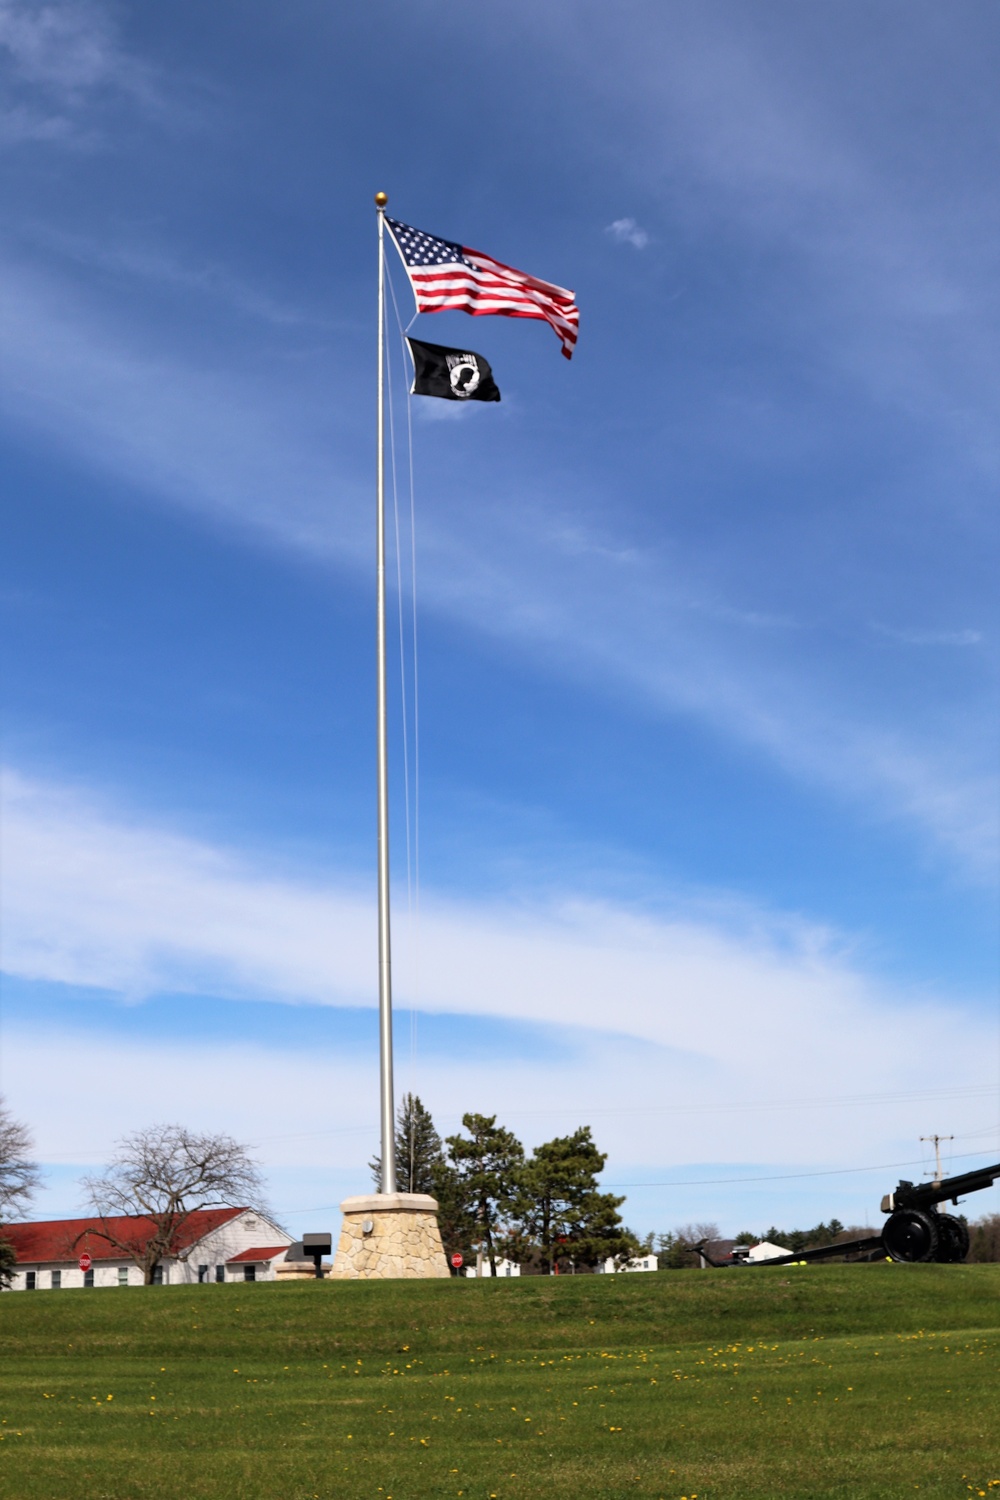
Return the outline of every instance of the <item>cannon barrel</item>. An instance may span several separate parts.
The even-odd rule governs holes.
[[[724,1259],[714,1259],[707,1248],[709,1242],[703,1240],[692,1247],[713,1269],[737,1265],[757,1267],[775,1267],[833,1258],[844,1255],[856,1255],[867,1258],[884,1253],[881,1233],[847,1241],[787,1253],[782,1256],[774,1256],[754,1262],[730,1256]]]
[[[989,1167],[981,1168],[937,1182],[917,1183],[901,1180],[894,1192],[885,1196],[882,1201],[882,1212],[889,1213],[900,1208],[925,1208],[950,1200],[956,1201],[960,1195],[982,1190],[991,1186],[1000,1175],[1000,1162]]]
[[[881,1210],[889,1216],[881,1232],[844,1242],[817,1246],[754,1262],[732,1255],[723,1260],[714,1259],[708,1251],[708,1241],[703,1241],[693,1247],[710,1266],[752,1265],[778,1267],[798,1262],[809,1262],[844,1256],[869,1260],[886,1256],[894,1261],[915,1262],[958,1262],[964,1260],[969,1250],[969,1233],[963,1219],[936,1211],[936,1205],[952,1200],[957,1203],[959,1196],[989,1188],[1000,1176],[1000,1163],[934,1182],[916,1183],[902,1179],[894,1192],[883,1196]]]

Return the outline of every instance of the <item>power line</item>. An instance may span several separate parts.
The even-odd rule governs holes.
[[[650,1183],[614,1183],[605,1185],[613,1189],[655,1187],[681,1187],[711,1185],[726,1185],[801,1179],[889,1170],[915,1165],[923,1166],[923,1159],[868,1166],[760,1176],[697,1180],[687,1179]],[[985,1154],[981,1151],[960,1154],[952,1159],[960,1160]]]
[[[647,1114],[688,1114],[757,1111],[872,1105],[994,1097],[993,1085],[972,1085],[952,1089],[781,1100],[760,1100],[667,1105],[652,1105],[588,1108],[583,1112],[589,1117],[608,1117]],[[370,1129],[375,1126],[354,1126],[260,1138],[255,1144],[262,1145],[291,1140],[318,1139],[326,1136]],[[529,1110],[498,1110],[505,1118],[514,1119],[534,1118],[582,1112],[573,1105]],[[460,1122],[461,1115],[439,1116],[443,1124]]]
[[[762,1176],[696,1180],[687,1179],[650,1183],[615,1183],[602,1185],[612,1189],[623,1189],[727,1185],[816,1178],[837,1175],[859,1174],[876,1171],[893,1170],[903,1167],[922,1164],[922,1159],[913,1159],[906,1161],[860,1167],[821,1170],[808,1172],[777,1174]],[[338,1204],[307,1208],[275,1210],[280,1214],[289,1215],[326,1212],[338,1209]],[[960,1160],[985,1154],[981,1151],[960,1154],[953,1159]]]

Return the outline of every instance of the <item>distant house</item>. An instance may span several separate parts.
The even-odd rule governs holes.
[[[606,1259],[602,1266],[597,1267],[598,1271],[604,1274],[614,1274],[618,1272],[650,1272],[658,1270],[658,1260],[656,1254],[651,1253],[630,1260],[620,1267],[616,1263],[613,1257]]]
[[[504,1258],[496,1258],[496,1277],[521,1277],[521,1265]],[[477,1265],[467,1267],[465,1271],[466,1277],[491,1277],[493,1274],[489,1260],[485,1257],[477,1257]]]
[[[753,1264],[777,1258],[786,1257],[792,1254],[787,1247],[765,1241],[750,1246],[746,1259]]]
[[[293,1238],[257,1211],[243,1208],[197,1210],[189,1215],[179,1234],[177,1249],[154,1269],[154,1284],[175,1285],[209,1282],[244,1282],[275,1279],[278,1274],[303,1274],[297,1262],[282,1265]],[[104,1237],[100,1218],[86,1218],[5,1225],[2,1237],[12,1244],[18,1257],[11,1290],[22,1290],[136,1286],[143,1284],[143,1273],[127,1253]],[[140,1246],[153,1230],[152,1220],[140,1216],[108,1219],[107,1230],[122,1244]],[[85,1252],[91,1259],[90,1269],[81,1270],[80,1261]]]
[[[772,1259],[786,1257],[790,1254],[788,1248],[766,1241],[753,1244],[717,1241],[705,1246],[717,1265],[726,1260],[735,1265],[758,1264]],[[725,1256],[720,1255],[720,1249],[728,1244],[729,1249]],[[702,1267],[706,1265],[705,1257],[702,1257]]]

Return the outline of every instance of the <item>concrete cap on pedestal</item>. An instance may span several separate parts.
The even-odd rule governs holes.
[[[436,1213],[439,1204],[431,1195],[403,1193],[380,1194],[349,1197],[342,1201],[340,1208],[342,1213],[348,1214],[410,1211]]]

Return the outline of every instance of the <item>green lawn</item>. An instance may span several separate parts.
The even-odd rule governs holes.
[[[964,1497],[1000,1490],[1000,1266],[893,1266],[885,1264],[487,1282],[341,1283],[43,1292],[0,1297],[0,1494],[13,1500],[130,1500],[134,1497],[278,1500],[390,1500],[664,1497],[668,1500],[771,1500],[775,1497]]]

